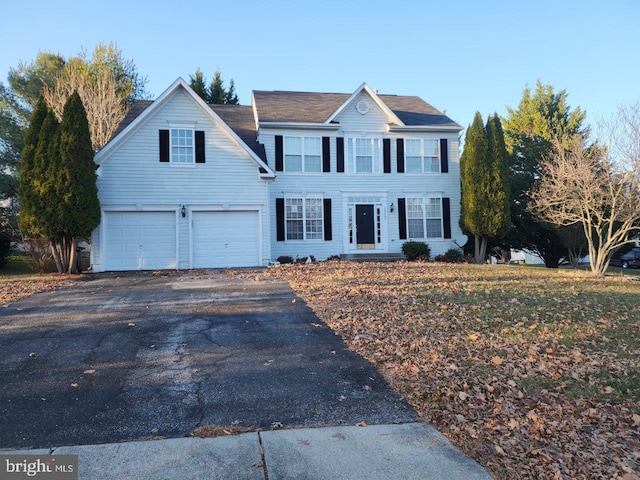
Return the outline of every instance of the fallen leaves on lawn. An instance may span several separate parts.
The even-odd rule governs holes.
[[[498,478],[635,478],[640,468],[640,326],[637,312],[640,308],[640,283],[617,278],[595,279],[586,273],[515,266],[488,266],[412,263],[377,264],[344,262],[327,262],[286,268],[272,267],[263,272],[231,273],[251,279],[285,278],[299,296],[354,350],[376,365],[395,390],[414,406],[424,421],[432,424]]]
[[[16,277],[1,279],[0,284],[0,305],[6,306],[21,299],[41,292],[54,291],[60,287],[69,285],[76,281],[79,276],[63,275],[52,275],[44,275],[40,278],[33,278],[33,275],[26,278]]]

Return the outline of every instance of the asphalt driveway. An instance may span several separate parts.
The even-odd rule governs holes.
[[[0,310],[0,448],[35,448],[185,436],[198,427],[209,425],[257,428],[351,425],[361,422],[376,424],[416,421],[417,415],[387,384],[371,364],[347,349],[344,343],[281,281],[245,281],[223,274],[183,273],[95,274],[77,285],[24,299]]]

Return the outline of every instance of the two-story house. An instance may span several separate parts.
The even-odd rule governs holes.
[[[400,253],[406,239],[426,241],[435,255],[464,244],[466,240],[458,225],[460,198],[458,149],[461,127],[418,97],[381,95],[363,83],[353,94],[337,94],[275,91],[253,91],[252,106],[208,105],[180,78],[156,100],[136,103],[112,139],[96,156],[102,222],[92,236],[92,263],[94,271],[149,269],[179,269],[267,265],[283,254],[294,258],[312,255],[321,260],[332,255]]]

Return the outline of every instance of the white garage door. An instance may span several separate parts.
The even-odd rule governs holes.
[[[105,217],[105,260],[106,270],[118,271],[126,270],[176,269],[176,235],[175,212],[106,212]]]
[[[256,266],[260,265],[258,211],[227,211],[223,212],[193,212],[193,268],[210,268]]]

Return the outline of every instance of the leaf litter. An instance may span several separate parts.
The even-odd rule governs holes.
[[[620,277],[597,279],[584,272],[515,266],[488,266],[429,263],[359,263],[335,261],[312,264],[271,267],[261,273],[229,271],[230,275],[253,279],[281,278],[287,280],[297,295],[354,350],[378,367],[392,387],[414,406],[421,418],[443,432],[457,447],[483,465],[495,478],[550,479],[581,479],[604,478],[637,480],[640,465],[640,283]]]

